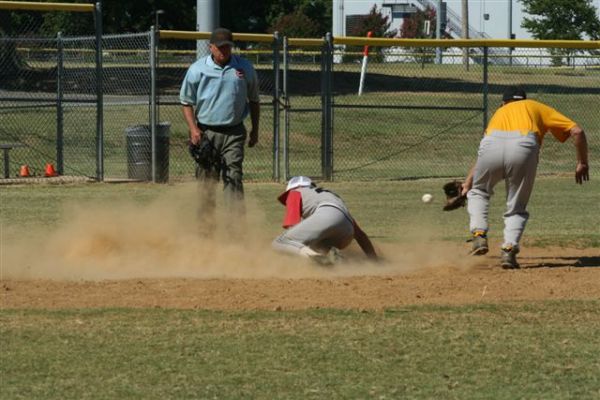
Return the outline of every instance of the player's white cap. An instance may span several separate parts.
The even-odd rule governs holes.
[[[295,176],[290,179],[287,184],[286,190],[277,199],[283,204],[285,204],[289,191],[301,187],[309,187],[313,184],[312,180],[308,177],[304,176]]]
[[[300,187],[310,187],[312,183],[312,181],[309,177],[303,176],[297,176],[293,177],[289,180],[287,185],[286,190],[287,191]]]

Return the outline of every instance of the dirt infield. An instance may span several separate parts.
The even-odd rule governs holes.
[[[375,245],[386,261],[380,264],[368,263],[356,243],[343,251],[346,261],[334,267],[320,267],[300,258],[274,253],[270,243],[278,233],[266,219],[262,208],[248,201],[247,224],[221,224],[209,235],[200,235],[197,228],[203,225],[188,211],[196,208],[198,193],[194,184],[167,191],[152,203],[142,203],[117,199],[65,204],[59,221],[22,228],[16,225],[3,227],[0,251],[0,308],[47,308],[152,307],[223,310],[285,310],[318,308],[379,309],[422,304],[474,304],[483,302],[530,301],[550,299],[600,299],[600,250],[596,248],[534,248],[525,243],[518,258],[524,269],[513,271],[499,269],[499,238],[490,238],[490,254],[480,257],[468,257],[469,243],[439,239],[437,224],[403,222],[397,235],[403,239],[392,242],[375,237]]]
[[[381,266],[367,264],[337,267],[329,270],[306,265],[288,265],[279,272],[292,267],[295,271],[278,277],[277,269],[269,269],[269,273],[251,277],[247,274],[233,274],[224,272],[224,277],[191,277],[181,278],[155,277],[85,280],[21,279],[3,279],[0,283],[1,309],[26,308],[62,309],[69,308],[138,307],[225,310],[290,310],[320,308],[375,310],[409,305],[430,304],[451,305],[545,300],[600,299],[600,256],[597,249],[531,248],[524,250],[520,259],[523,269],[508,272],[497,267],[498,258],[492,254],[462,263],[454,259],[445,264],[410,267],[405,260],[402,268],[393,265]]]

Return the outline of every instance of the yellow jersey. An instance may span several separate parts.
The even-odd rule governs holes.
[[[569,131],[577,124],[551,107],[533,100],[526,99],[507,103],[500,107],[492,117],[485,132],[486,136],[493,131],[519,131],[524,135],[535,133],[538,137],[540,145],[542,143],[545,133],[549,131],[561,142],[566,141],[570,136]]]

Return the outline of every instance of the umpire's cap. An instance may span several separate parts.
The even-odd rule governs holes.
[[[309,177],[303,176],[296,176],[291,178],[288,182],[286,189],[277,199],[283,204],[285,204],[289,191],[301,187],[309,187],[313,185],[312,181]]]
[[[502,98],[504,102],[512,101],[523,100],[527,98],[526,94],[524,90],[521,86],[508,86],[505,90],[503,94],[503,98]]]
[[[210,43],[218,47],[226,45],[234,46],[232,33],[229,29],[223,28],[216,28],[212,33],[210,39]]]

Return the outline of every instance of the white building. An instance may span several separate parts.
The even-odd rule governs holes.
[[[474,38],[483,37],[498,39],[507,39],[511,31],[518,39],[531,39],[529,33],[520,27],[524,14],[521,9],[520,3],[516,0],[469,0],[469,14],[470,36]],[[404,18],[419,9],[424,9],[428,6],[437,9],[438,0],[333,0],[333,36],[346,36],[347,22],[352,16],[368,14],[374,4],[381,10],[383,15],[389,16],[391,23],[390,29],[400,29]],[[446,18],[441,18],[447,22],[447,28],[452,36],[460,37],[461,25],[461,0],[442,1],[442,10],[446,9]],[[512,19],[507,17],[512,14]],[[431,27],[434,32],[436,27]]]

